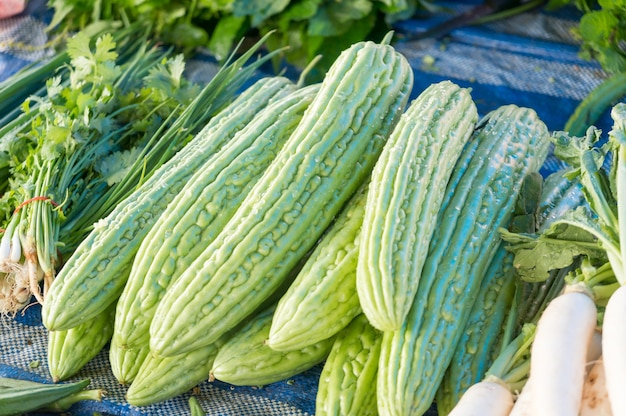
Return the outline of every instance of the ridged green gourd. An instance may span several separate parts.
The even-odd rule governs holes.
[[[409,310],[418,287],[420,274],[426,258],[429,242],[437,225],[435,219],[455,163],[472,132],[478,117],[477,110],[468,90],[448,81],[443,81],[426,88],[410,105],[389,138],[373,171],[366,205],[357,270],[357,289],[362,309],[374,327],[386,331],[398,330]]]
[[[466,390],[476,383],[484,379],[485,374],[499,353],[506,333],[510,336],[515,335],[518,328],[510,327],[514,322],[515,315],[509,314],[517,309],[514,303],[518,282],[513,262],[515,255],[506,248],[507,242],[501,241],[494,257],[486,271],[464,328],[449,365],[437,390],[436,399],[438,415],[447,415],[456,405]],[[531,172],[526,177],[521,188],[508,229],[514,232],[532,233],[535,229],[537,212],[541,194],[543,178],[538,172]]]
[[[96,223],[93,230],[78,247],[59,272],[49,289],[42,310],[42,321],[49,330],[60,330],[72,328],[98,315],[119,298],[130,273],[133,259],[144,237],[170,202],[175,198],[194,172],[202,166],[207,157],[218,151],[270,101],[296,89],[292,82],[282,77],[268,77],[259,80],[243,92],[229,105],[219,113],[184,147],[174,156],[160,167],[150,178],[124,200],[107,216]]]
[[[273,317],[268,340],[268,345],[275,350],[286,351],[302,348],[335,335],[352,321],[361,311],[359,300],[356,291],[356,272],[360,234],[365,208],[367,186],[363,186],[352,198],[323,236],[287,291],[279,300]]]
[[[126,393],[126,399],[129,404],[136,406],[147,406],[159,403],[183,394],[202,382],[208,380],[210,370],[222,341],[185,353],[170,357],[161,357],[150,353],[143,361],[135,378]]]
[[[316,401],[315,416],[374,416],[378,414],[377,409],[376,382],[382,337],[382,333],[371,325],[365,315],[360,314],[346,327],[337,334],[335,341],[322,369],[319,380]]]
[[[239,386],[261,386],[285,380],[301,373],[324,361],[332,348],[334,337],[320,341],[297,350],[283,352],[274,350],[267,345],[266,341],[268,336],[275,307],[274,305],[257,314],[225,340],[219,349],[211,370],[209,380],[217,380]]]
[[[549,146],[549,131],[534,110],[507,104],[490,112],[481,120],[459,159],[449,182],[444,200],[436,219],[437,225],[419,281],[416,297],[404,323],[399,330],[384,333],[377,381],[379,413],[389,415],[422,415],[428,410],[462,333],[486,269],[493,258],[501,240],[499,230],[509,223],[520,187],[526,175],[539,169],[545,159]]]
[[[319,89],[319,85],[312,85],[293,92],[269,104],[219,151],[209,158],[203,167],[197,170],[173,202],[165,209],[143,241],[135,257],[130,275],[118,302],[115,321],[115,330],[110,349],[110,360],[114,375],[123,384],[132,381],[138,366],[149,351],[149,327],[158,303],[171,281],[175,281],[192,263],[210,242],[214,240],[289,137],[301,119],[304,112]]]
[[[437,390],[436,396],[437,410],[440,416],[447,415],[456,405],[467,389],[484,378],[486,372],[497,356],[500,343],[504,329],[504,325],[509,312],[512,308],[516,287],[516,282],[513,264],[513,254],[506,249],[502,242],[483,278],[481,287],[476,297],[474,304],[448,367]]]
[[[94,318],[68,330],[49,331],[47,357],[49,372],[55,382],[68,379],[77,373],[106,346],[112,337],[114,324],[115,304],[108,307],[104,312]]]
[[[208,344],[242,320],[280,284],[298,262],[314,245],[344,204],[368,178],[387,138],[405,107],[413,84],[413,73],[407,59],[389,45],[390,35],[380,44],[369,41],[357,43],[343,51],[330,68],[321,84],[321,88],[287,143],[246,198],[224,229],[205,251],[168,289],[158,306],[150,328],[150,349],[161,355],[173,355]]]
[[[556,220],[561,218],[566,213],[579,207],[587,204],[580,182],[574,178],[570,178],[565,175],[566,170],[560,170],[550,174],[545,178],[542,189],[542,194],[537,215],[537,231],[545,230],[548,227]]]

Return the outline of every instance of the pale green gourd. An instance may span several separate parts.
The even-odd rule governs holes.
[[[150,328],[150,349],[164,356],[174,355],[209,344],[242,320],[276,289],[301,259],[314,245],[344,204],[366,180],[389,134],[406,105],[413,81],[413,73],[407,60],[388,44],[389,36],[380,45],[370,41],[355,44],[343,52],[333,64],[321,84],[321,88],[292,136],[241,205],[224,229],[205,251],[168,289],[158,306]]]
[[[267,345],[266,341],[268,336],[275,305],[274,304],[256,315],[240,328],[221,345],[214,360],[210,375],[210,380],[215,379],[231,384],[241,386],[260,386],[286,380],[305,371],[322,362],[328,355],[333,344],[334,338],[326,339],[300,349],[284,352],[274,350]]]
[[[298,349],[333,336],[352,321],[361,311],[359,300],[356,291],[356,271],[359,245],[367,192],[367,186],[363,186],[352,198],[323,236],[290,286],[278,302],[272,321],[268,340],[268,344],[271,348],[282,351]]]
[[[365,315],[359,314],[350,324],[337,334],[331,350],[325,362],[319,378],[315,412],[316,416],[373,416],[378,415],[376,401],[376,382],[382,337],[382,333],[371,325]]]
[[[219,233],[292,133],[306,109],[319,89],[319,85],[312,85],[295,91],[267,105],[218,152],[208,158],[204,166],[194,173],[173,202],[165,209],[143,241],[134,260],[130,275],[118,302],[115,321],[115,330],[110,350],[110,360],[114,375],[123,384],[132,381],[136,373],[137,366],[149,351],[149,328],[157,305],[170,283],[183,273]]]
[[[102,350],[111,339],[113,332],[115,308],[114,303],[102,313],[94,318],[68,330],[48,331],[48,341],[47,356],[49,372],[55,382],[67,379],[79,372],[82,368]]]
[[[409,106],[390,136],[373,171],[365,210],[357,270],[357,291],[363,311],[373,326],[383,331],[392,331],[400,328],[411,305],[418,287],[421,270],[426,259],[429,243],[437,225],[436,216],[456,161],[472,132],[478,117],[477,110],[468,90],[448,81],[442,81],[426,88]]]
[[[458,161],[448,186],[444,200],[436,220],[438,225],[432,238],[424,267],[420,276],[417,294],[405,321],[399,330],[384,333],[377,381],[379,413],[389,415],[421,415],[429,408],[463,331],[486,269],[493,258],[501,239],[498,229],[506,227],[511,218],[516,200],[525,176],[538,170],[545,159],[550,143],[548,129],[533,110],[508,104],[490,112],[480,122]]]

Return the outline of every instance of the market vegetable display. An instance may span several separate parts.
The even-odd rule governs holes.
[[[70,43],[68,79],[56,78],[30,100],[37,115],[2,128],[0,140],[27,137],[33,126],[54,125],[36,119],[52,109],[82,125],[62,138],[96,140],[108,117],[126,113],[127,107],[106,109],[105,91],[94,102],[67,90],[81,76],[120,76],[122,84],[141,74],[139,86],[113,95],[144,114],[129,125],[147,134],[134,145],[120,142],[110,153],[86,149],[86,155],[102,155],[71,182],[96,210],[63,210],[51,203],[64,200],[41,190],[18,204],[17,216],[8,216],[1,245],[5,259],[23,260],[25,207],[47,208],[56,215],[57,245],[65,256],[50,256],[53,272],[40,298],[43,324],[49,333],[49,371],[58,388],[81,376],[81,370],[99,351],[108,348],[111,370],[126,390],[127,403],[140,407],[167,401],[206,381],[255,386],[283,381],[318,364],[321,368],[316,407],[318,415],[376,414],[421,415],[435,407],[440,415],[494,414],[576,414],[584,410],[593,364],[602,359],[596,371],[614,415],[623,413],[619,386],[624,386],[623,307],[625,209],[626,103],[613,107],[614,128],[605,142],[593,126],[582,137],[549,130],[533,109],[505,104],[479,117],[470,91],[447,80],[427,87],[409,102],[415,79],[406,59],[391,45],[391,31],[380,42],[358,41],[343,51],[320,83],[292,82],[278,74],[245,84],[271,53],[249,63],[260,42],[223,67],[206,87],[191,85],[176,104],[169,101],[172,84],[183,83],[183,58],[139,50],[118,62],[113,35],[80,36]],[[563,169],[545,178],[538,173],[550,151],[563,162]],[[36,145],[21,150],[56,149],[58,136],[39,134]],[[121,159],[131,160],[124,171],[105,171],[104,164]],[[57,88],[73,101],[60,104],[51,100]],[[558,311],[573,298],[587,306]],[[146,76],[143,58],[147,55],[155,66]],[[14,188],[21,165],[9,168]],[[159,91],[163,102],[144,108]],[[111,130],[126,138],[126,123]],[[159,123],[146,117],[166,110]],[[76,232],[61,246],[66,231]],[[201,411],[194,401],[188,402],[193,412]],[[115,144],[110,131],[105,144]],[[23,388],[37,396],[34,385]],[[0,406],[11,401],[0,396]]]
[[[127,268],[131,265],[135,250],[131,247],[137,247],[148,230],[160,213],[182,188],[194,169],[204,162],[203,156],[217,151],[234,133],[224,135],[213,133],[213,125],[220,125],[220,121],[216,120],[203,126],[184,149],[168,160],[149,178],[141,184],[141,190],[134,190],[119,202],[110,213],[95,222],[91,231],[81,242],[55,280],[42,310],[42,317],[45,325],[52,330],[68,329],[100,313],[118,297],[128,276]],[[240,71],[256,49],[252,48],[230,65],[226,67],[204,88],[205,92],[196,98],[197,106],[192,113],[206,114],[206,104],[211,108],[216,104],[210,104],[211,98],[219,98],[219,92],[235,94],[238,87],[251,76],[255,67],[267,59],[268,55]],[[187,138],[189,131],[183,126],[176,126],[174,133],[183,133]],[[88,290],[97,297],[81,294],[80,290]],[[68,304],[75,305],[72,311],[64,307]],[[141,216],[136,215],[142,208],[146,212]],[[246,119],[242,118],[236,122],[245,124]],[[93,250],[94,246],[102,249]],[[228,80],[237,81],[232,84]],[[110,261],[114,256],[116,261]]]

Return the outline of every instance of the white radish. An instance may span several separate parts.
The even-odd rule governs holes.
[[[530,383],[530,378],[519,393],[509,414],[509,416],[531,416],[532,391],[532,387]]]
[[[602,355],[602,334],[601,330],[596,329],[593,334],[589,345],[586,358],[587,366],[587,372],[594,366],[596,362]]]
[[[578,416],[580,409],[587,362],[586,357],[597,323],[597,309],[593,300],[585,291],[581,291],[572,286],[568,286],[565,292],[551,301],[541,315],[538,322],[534,340],[531,348],[529,381],[532,385],[531,415],[536,416]]]
[[[601,357],[594,361],[587,375],[584,386],[580,412],[580,416],[612,416],[613,414],[607,392],[606,387],[606,383],[604,363]]]
[[[448,416],[508,416],[510,411],[513,406],[513,395],[507,386],[502,382],[486,378],[486,379],[474,384],[467,389]]]
[[[602,338],[602,345],[603,357],[606,380],[606,386],[611,404],[612,411],[614,415],[626,415],[626,393],[625,389],[626,383],[626,286],[622,285],[612,294],[607,303],[604,315],[602,327],[603,331]]]

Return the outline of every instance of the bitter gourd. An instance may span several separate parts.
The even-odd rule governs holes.
[[[358,249],[367,193],[367,186],[363,186],[352,198],[324,235],[286,292],[278,302],[273,318],[267,342],[271,348],[281,351],[298,349],[333,336],[352,321],[361,311],[359,300],[356,291],[356,273]]]
[[[371,325],[365,315],[359,314],[351,323],[337,334],[335,341],[322,369],[319,380],[315,412],[316,416],[373,416],[377,415],[376,379],[382,338],[382,333]]]
[[[221,345],[213,362],[209,380],[216,379],[230,384],[242,386],[260,386],[273,383],[287,379],[303,372],[322,362],[328,355],[333,345],[334,337],[317,342],[300,349],[283,352],[274,350],[267,345],[266,341],[268,336],[275,305],[272,305],[252,318],[240,328]]]
[[[149,327],[157,305],[170,283],[178,277],[216,236],[227,222],[293,131],[318,90],[319,85],[312,85],[300,89],[270,104],[230,140],[219,152],[207,159],[206,164],[192,176],[176,198],[164,211],[146,236],[135,257],[130,275],[118,302],[110,358],[116,379],[124,383],[133,380],[135,364],[149,351]]]
[[[42,311],[43,324],[50,330],[69,329],[95,317],[118,299],[128,278],[134,257],[142,240],[161,213],[180,191],[190,177],[204,162],[207,156],[216,152],[250,121],[254,115],[271,100],[295,89],[295,85],[285,77],[267,77],[256,82],[241,94],[229,105],[212,119],[186,146],[162,166],[134,192],[126,198],[107,216],[96,223],[93,230],[78,247],[59,272],[49,289]]]
[[[516,305],[514,304],[518,282],[513,262],[515,256],[506,248],[507,242],[501,241],[495,254],[484,275],[465,326],[449,365],[437,390],[436,401],[439,415],[447,415],[456,405],[466,390],[476,383],[484,379],[486,372],[500,352],[505,335],[509,337],[516,335],[518,328],[511,326],[515,321]],[[534,232],[536,225],[535,219],[539,205],[543,179],[538,172],[532,172],[524,179],[509,227],[510,231],[529,233]]]
[[[322,81],[320,89],[292,136],[241,205],[224,229],[199,258],[168,289],[158,306],[150,328],[150,349],[162,355],[172,355],[210,343],[245,317],[276,288],[304,254],[310,250],[341,208],[367,178],[389,134],[406,105],[413,81],[413,72],[407,60],[390,45],[388,36],[380,45],[370,41],[359,42],[344,51],[335,61]]]
[[[391,134],[373,171],[363,223],[362,238],[357,269],[357,289],[362,309],[373,326],[381,330],[390,331],[399,329],[411,305],[417,289],[419,278],[428,250],[428,244],[437,225],[434,219],[443,198],[446,186],[457,159],[472,132],[478,117],[477,110],[468,90],[448,81],[443,81],[426,88],[410,105]]]
[[[79,371],[105,347],[112,337],[114,323],[115,303],[107,308],[104,312],[93,319],[67,330],[49,331],[48,336],[48,349],[47,356],[49,371],[54,381],[65,380],[74,375]]]
[[[171,357],[161,357],[150,353],[144,359],[134,380],[126,392],[126,399],[129,404],[137,406],[146,406],[158,403],[170,399],[186,392],[207,379],[214,360],[221,343],[220,341],[213,344],[195,350]]]
[[[520,187],[526,175],[539,169],[546,157],[549,146],[549,133],[546,126],[532,109],[507,104],[491,111],[477,125],[475,132],[460,156],[448,185],[445,197],[436,220],[438,225],[432,238],[424,267],[420,276],[417,294],[405,322],[399,330],[384,333],[377,382],[379,411],[384,414],[405,415],[422,415],[430,406],[461,335],[486,269],[493,257],[501,240],[499,230],[509,223]]]

